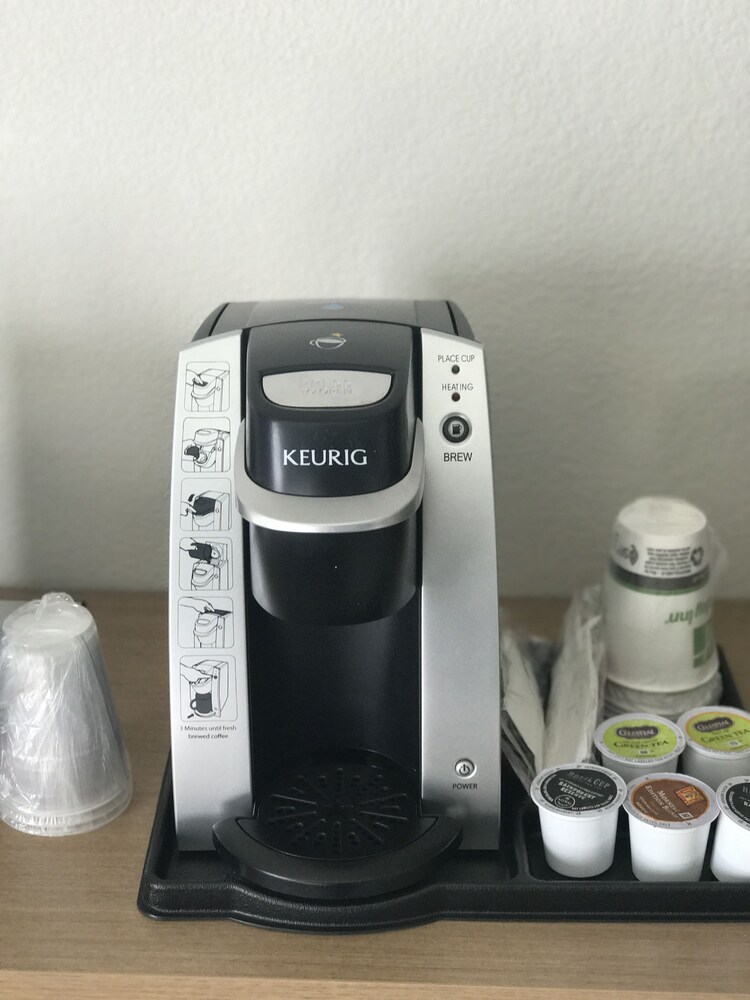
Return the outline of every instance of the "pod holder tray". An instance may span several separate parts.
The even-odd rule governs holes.
[[[546,864],[536,808],[510,770],[503,774],[503,834],[499,852],[458,852],[451,855],[417,885],[370,899],[335,901],[290,898],[243,882],[216,852],[181,853],[177,851],[173,814],[170,764],[163,780],[137,902],[142,913],[159,918],[227,918],[270,928],[313,931],[362,931],[402,927],[442,919],[639,920],[750,920],[750,894],[746,883],[720,883],[713,878],[708,865],[712,844],[710,839],[700,882],[638,882],[631,871],[627,818],[621,811],[614,862],[608,871],[593,879],[569,879],[556,874]],[[721,667],[724,683],[723,703],[741,708],[741,700],[722,653]]]

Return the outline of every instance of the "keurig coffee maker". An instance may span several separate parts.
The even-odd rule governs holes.
[[[217,851],[222,863],[251,890],[312,900],[356,900],[393,892],[425,879],[452,851],[496,851],[500,838],[500,685],[492,461],[483,351],[456,306],[441,300],[229,303],[214,311],[180,355],[172,470],[170,566],[170,673],[173,801],[177,848],[182,852]],[[208,661],[190,610],[197,596],[222,615],[223,637]],[[221,391],[195,394],[208,372]]]

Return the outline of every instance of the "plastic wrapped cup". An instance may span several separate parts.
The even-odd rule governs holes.
[[[683,692],[707,683],[718,669],[718,654],[712,636],[712,599],[717,547],[703,512],[683,499],[667,497],[644,497],[622,508],[615,522],[603,592],[608,679],[620,686],[642,692],[664,693]]]
[[[624,805],[629,817],[629,823],[632,870],[640,881],[698,881],[701,875],[711,823],[719,813],[714,791],[703,782],[686,775],[677,775],[672,772],[662,772],[634,780],[629,784]]]
[[[715,789],[726,779],[750,772],[750,713],[736,708],[712,705],[691,709],[680,716],[678,723],[686,737],[686,746],[683,754],[682,769],[687,773],[694,774]]]
[[[685,738],[680,728],[666,718],[653,714],[622,714],[609,719],[602,723],[595,732],[594,743],[604,765],[617,773],[627,782],[657,771],[665,772],[677,770],[679,757],[685,747]]]
[[[48,836],[64,835],[94,829],[112,820],[126,808],[133,793],[129,765],[111,695],[92,614],[64,594],[48,594],[42,600],[26,603],[5,619],[0,654],[0,818],[21,831]]]
[[[562,875],[577,878],[593,877],[607,870],[613,862],[619,808],[626,796],[626,786],[619,774],[598,765],[581,763],[556,766],[543,771],[535,778],[530,790],[532,799],[538,807],[546,860],[550,868]]]
[[[717,799],[720,811],[711,858],[711,868],[714,875],[719,881],[736,882],[750,882],[750,774],[727,779],[717,789]]]

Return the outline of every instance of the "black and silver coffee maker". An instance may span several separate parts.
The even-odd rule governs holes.
[[[217,850],[242,881],[274,893],[318,899],[355,899],[390,892],[421,880],[451,850],[497,850],[499,835],[500,781],[500,685],[492,462],[483,351],[455,305],[438,301],[237,302],[217,308],[180,356],[173,458],[170,564],[170,669],[174,814],[179,851]],[[180,613],[198,588],[231,622],[231,644],[212,651],[211,668],[223,678],[221,713],[203,717],[194,708],[206,655]],[[223,521],[186,517],[185,497],[229,495]],[[197,414],[194,399],[195,374],[207,370],[223,385]],[[196,582],[191,551],[214,553],[223,570]],[[222,441],[222,461],[197,462],[195,441]]]

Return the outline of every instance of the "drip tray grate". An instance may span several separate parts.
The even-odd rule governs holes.
[[[266,845],[295,856],[321,860],[343,860],[363,858],[394,850],[413,840],[418,831],[420,815],[417,800],[403,776],[395,770],[369,763],[335,763],[322,766],[311,766],[288,772],[274,781],[273,787],[258,804],[256,819]]]

